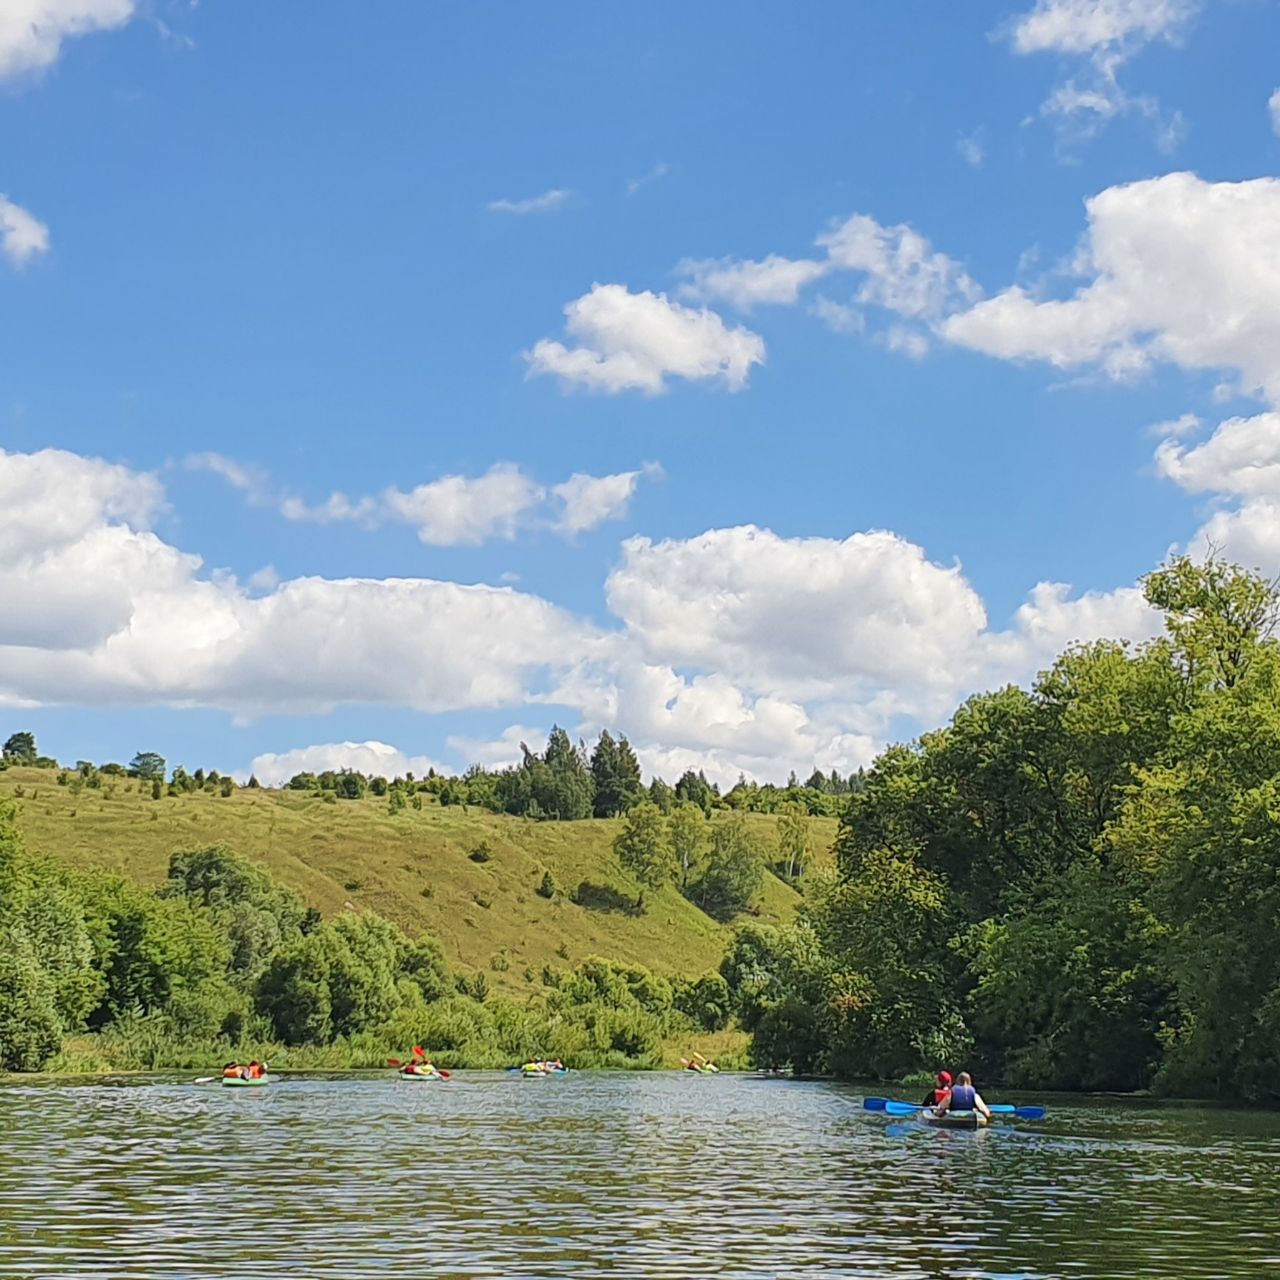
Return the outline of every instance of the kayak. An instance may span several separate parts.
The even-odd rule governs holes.
[[[401,1070],[396,1073],[399,1078],[417,1081],[421,1080],[432,1081],[443,1079],[436,1071],[427,1072],[411,1071],[405,1071]]]
[[[927,1125],[939,1128],[975,1130],[987,1126],[987,1118],[975,1110],[957,1111],[949,1111],[940,1116],[935,1114],[931,1108],[922,1108],[920,1112],[920,1120]]]
[[[269,1075],[254,1078],[232,1077],[221,1077],[222,1087],[245,1088],[264,1087],[273,1081]]]

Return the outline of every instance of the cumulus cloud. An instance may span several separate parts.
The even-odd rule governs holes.
[[[1280,137],[1280,88],[1277,88],[1272,94],[1268,101],[1268,106],[1271,124],[1273,131]]]
[[[1042,583],[1004,631],[990,627],[983,602],[957,566],[937,565],[918,547],[886,531],[843,538],[788,538],[756,527],[717,529],[683,540],[630,539],[605,586],[612,622],[600,626],[529,593],[422,578],[258,578],[246,585],[164,540],[152,527],[166,507],[156,477],[98,460],[48,451],[0,455],[0,656],[0,704],[120,704],[213,707],[246,718],[265,713],[320,714],[339,705],[386,705],[432,712],[537,707],[589,734],[602,727],[626,731],[650,766],[667,770],[686,760],[731,781],[738,771],[778,779],[791,768],[851,769],[867,761],[899,715],[932,724],[969,690],[1027,676],[1068,642],[1101,634],[1141,634],[1149,619],[1134,591],[1073,595],[1065,586]],[[340,763],[385,772],[410,768],[385,743],[326,743],[253,763],[261,778]],[[516,725],[496,743],[456,738],[449,750],[493,764],[515,758],[520,738],[537,747],[538,735]],[[582,503],[578,524],[607,512],[620,496],[583,489],[559,500]]]
[[[0,80],[28,72],[38,72],[53,64],[58,59],[64,39],[123,26],[134,16],[137,6],[134,0],[6,0],[0,7]]]
[[[446,767],[425,756],[410,756],[394,746],[375,740],[359,743],[349,742],[317,744],[280,753],[264,753],[255,757],[249,772],[266,786],[281,786],[298,773],[350,770],[372,776],[382,776],[389,779],[412,772],[416,776],[426,776],[430,770],[450,772]],[[245,772],[240,781],[248,780]]]
[[[1065,369],[1092,364],[1119,378],[1143,372],[1155,361],[1187,368],[1229,370],[1237,376],[1240,390],[1280,397],[1280,179],[1209,183],[1190,173],[1173,174],[1107,189],[1087,202],[1088,232],[1078,265],[1086,280],[1068,299],[1039,299],[1017,285],[946,320],[941,331],[952,341],[1007,360],[1037,359]]]
[[[1091,137],[1102,125],[1119,115],[1135,112],[1157,123],[1157,140],[1165,151],[1177,144],[1183,128],[1180,114],[1164,117],[1153,97],[1127,92],[1117,79],[1120,67],[1153,41],[1175,41],[1181,37],[1200,6],[1195,0],[1039,0],[1031,11],[1020,15],[1004,28],[1016,54],[1054,53],[1083,60],[1087,69],[1083,83],[1073,78],[1058,86],[1042,106],[1041,113],[1058,121],[1068,139],[1077,140]]]
[[[552,491],[562,505],[556,528],[570,536],[592,529],[609,520],[619,519],[625,516],[641,476],[661,476],[661,467],[652,463],[639,470],[600,476],[576,473],[567,481],[555,486]]]
[[[502,198],[490,201],[486,207],[491,212],[519,215],[524,215],[549,212],[561,207],[568,201],[572,193],[566,189],[553,188],[533,197],[515,200]]]
[[[734,392],[745,386],[752,366],[765,360],[764,340],[744,327],[728,327],[719,315],[706,308],[695,309],[670,301],[665,294],[648,291],[633,293],[619,284],[594,284],[590,292],[566,305],[566,333],[580,345],[569,347],[556,340],[542,339],[526,354],[529,376],[552,374],[566,385],[613,393],[634,389],[657,395],[667,390],[669,376],[694,381],[718,381]]]
[[[857,296],[859,302],[876,305],[907,318],[937,320],[956,307],[974,302],[980,295],[980,289],[957,262],[932,248],[930,242],[908,225],[884,226],[867,215],[857,214],[835,225],[818,238],[818,243],[827,250],[829,269],[861,272],[865,278]]]
[[[226,573],[206,573],[201,559],[169,545],[149,527],[164,498],[156,478],[56,450],[27,455],[0,454],[0,639],[0,696],[39,702],[125,702],[216,706],[247,715],[266,710],[315,711],[344,703],[365,702],[412,706],[429,711],[520,703],[560,670],[586,658],[598,642],[594,628],[536,597],[503,588],[421,579],[292,579],[256,596]]]
[[[795,260],[772,254],[760,261],[730,259],[684,260],[677,266],[677,274],[687,278],[679,290],[681,296],[697,301],[724,301],[742,310],[748,310],[759,304],[794,305],[804,286],[821,277],[828,269],[828,264],[806,259]]]
[[[309,503],[293,495],[276,496],[267,475],[260,468],[214,453],[199,453],[184,459],[187,469],[211,471],[258,505],[274,505],[287,520],[323,524],[351,522],[372,530],[391,522],[415,527],[422,543],[437,546],[477,545],[491,539],[513,539],[520,529],[548,525],[568,537],[624,515],[641,476],[660,476],[662,467],[652,462],[638,470],[598,476],[578,472],[562,483],[547,489],[514,464],[500,462],[478,477],[448,475],[406,491],[391,487],[376,495],[353,497],[338,490],[320,503]]]
[[[390,517],[416,527],[419,539],[429,545],[446,546],[464,544],[475,545],[494,537],[510,539],[514,536],[520,520],[544,499],[544,489],[513,464],[497,464],[480,477],[470,478],[454,475],[421,485],[408,492],[390,488],[382,497]]]
[[[15,267],[21,267],[48,251],[50,240],[48,227],[23,208],[0,194],[0,251]]]
[[[856,307],[849,304],[838,302],[820,294],[815,300],[810,310],[825,326],[834,332],[847,335],[862,333],[866,327],[865,315]]]

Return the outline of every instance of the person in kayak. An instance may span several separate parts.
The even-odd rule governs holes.
[[[245,1070],[244,1074],[245,1078],[252,1079],[258,1079],[263,1077],[267,1072],[267,1064],[254,1059]]]
[[[939,1070],[935,1078],[935,1086],[926,1096],[921,1105],[923,1107],[940,1107],[950,1094],[953,1081],[952,1075],[948,1071]]]
[[[238,1063],[233,1062],[224,1065],[222,1072],[223,1077],[228,1078],[237,1079],[244,1078],[244,1073],[245,1069]]]
[[[941,1116],[953,1111],[976,1111],[989,1121],[991,1114],[989,1108],[973,1086],[972,1077],[968,1072],[961,1072],[954,1087],[950,1090],[946,1100],[935,1108],[935,1114]]]

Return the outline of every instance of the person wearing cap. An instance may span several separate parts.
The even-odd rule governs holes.
[[[935,1086],[928,1094],[921,1105],[925,1107],[939,1107],[950,1093],[952,1082],[952,1076],[948,1071],[940,1070],[935,1076]]]
[[[954,1087],[950,1090],[945,1100],[936,1105],[936,1113],[939,1117],[950,1111],[976,1111],[989,1121],[991,1114],[988,1106],[974,1087],[971,1075],[967,1072],[961,1072]]]

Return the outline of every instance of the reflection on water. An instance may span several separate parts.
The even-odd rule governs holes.
[[[1251,1113],[1054,1102],[1047,1120],[973,1133],[940,1131],[863,1113],[857,1092],[831,1085],[722,1076],[586,1074],[535,1082],[474,1072],[431,1086],[383,1079],[292,1079],[257,1092],[140,1080],[0,1088],[0,1277],[30,1280],[318,1277],[346,1280],[441,1277],[689,1277],[714,1271],[716,1280],[845,1276],[873,1278],[1280,1277],[1280,1233],[1274,1224],[1280,1185],[1280,1117]]]

